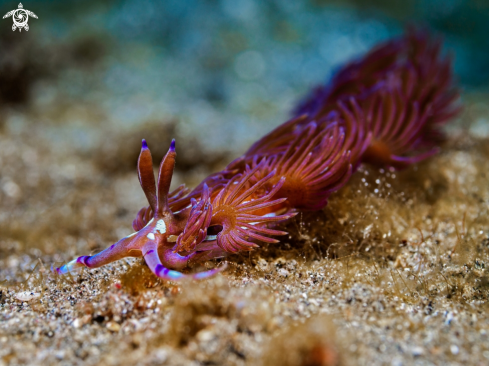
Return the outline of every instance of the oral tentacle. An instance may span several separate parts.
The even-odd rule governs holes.
[[[130,256],[126,245],[133,241],[132,235],[124,238],[102,251],[92,256],[81,256],[58,268],[53,268],[54,271],[59,274],[66,274],[83,267],[96,268],[121,259]]]
[[[206,271],[189,275],[170,269],[164,266],[158,254],[157,244],[153,242],[148,242],[143,249],[143,253],[146,263],[150,269],[157,277],[170,281],[178,281],[191,278],[196,279],[202,279],[212,277],[227,267],[222,265],[221,267]],[[164,254],[165,263],[169,263],[178,267],[183,268],[187,267],[190,260],[196,253],[186,256],[181,256],[177,253],[173,253],[170,247]]]
[[[149,242],[144,248],[143,251],[143,255],[146,263],[150,269],[156,276],[165,280],[172,281],[177,281],[187,278],[189,277],[180,272],[172,270],[168,268],[164,267],[158,255],[157,244],[153,242]]]
[[[88,267],[87,262],[86,264],[86,259],[90,258],[90,256],[81,256],[67,263],[60,267],[54,268],[51,270],[59,275],[62,275],[70,273],[77,269],[84,267]]]
[[[180,270],[188,267],[188,263],[191,258],[195,256],[195,252],[185,256],[180,255],[180,254],[173,251],[173,248],[169,248],[164,250],[161,259],[163,264],[173,269]]]

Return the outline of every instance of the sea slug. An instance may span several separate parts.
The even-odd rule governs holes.
[[[156,181],[150,151],[144,139],[137,166],[140,183],[150,206],[142,208],[133,222],[134,232],[96,255],[80,257],[55,270],[61,275],[84,266],[91,268],[98,267],[125,257],[144,257],[146,263],[155,275],[166,280],[177,280],[189,277],[198,279],[209,277],[220,271],[223,267],[189,275],[180,271],[193,264],[260,247],[258,243],[277,243],[280,236],[288,233],[276,229],[277,225],[293,217],[301,210],[319,210],[326,206],[329,196],[345,184],[361,163],[367,163],[401,169],[426,158],[437,152],[436,146],[444,137],[440,127],[459,112],[459,91],[454,85],[451,70],[451,59],[440,54],[441,41],[423,30],[410,29],[405,36],[388,42],[376,48],[360,60],[347,65],[337,73],[327,85],[316,88],[297,108],[292,119],[280,126],[258,141],[242,156],[232,162],[222,171],[211,175],[191,191],[183,185],[169,193],[176,155],[174,139],[161,163]]]

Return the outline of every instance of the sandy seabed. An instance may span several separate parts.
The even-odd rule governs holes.
[[[49,126],[31,125],[28,117],[8,119],[0,135],[0,365],[367,365],[441,364],[448,365],[483,365],[489,363],[489,321],[488,310],[489,280],[489,179],[489,140],[475,139],[465,134],[453,134],[437,156],[401,172],[362,166],[348,184],[333,196],[324,211],[300,214],[285,227],[290,233],[280,244],[265,246],[252,253],[227,258],[229,265],[225,273],[207,281],[174,283],[157,280],[140,259],[126,259],[104,267],[61,277],[52,274],[49,267],[100,250],[131,232],[131,221],[145,202],[134,171],[141,133],[151,131],[150,145],[161,146],[160,157],[170,140],[171,124],[152,124],[128,131],[106,130],[106,145],[81,151],[65,143],[56,122]],[[232,160],[233,156],[215,155],[194,167],[184,140],[179,143],[175,184],[185,181],[195,185],[206,174]],[[206,268],[218,265],[220,261],[206,263]]]

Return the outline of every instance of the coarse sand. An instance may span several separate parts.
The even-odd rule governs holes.
[[[489,280],[489,140],[472,137],[466,132],[453,133],[439,154],[402,172],[362,166],[346,186],[332,196],[324,211],[303,213],[284,226],[290,233],[280,244],[264,246],[252,253],[227,257],[228,269],[210,281],[164,282],[154,277],[141,259],[122,260],[100,268],[60,277],[52,274],[49,267],[100,250],[131,232],[131,221],[145,202],[134,171],[140,131],[121,132],[105,127],[107,146],[80,151],[65,144],[57,126],[42,126],[14,120],[2,126],[0,141],[0,365],[385,365],[484,365],[489,363],[489,321],[488,310]],[[192,159],[183,152],[190,141],[179,141],[175,185],[184,181],[194,186],[203,176],[232,160],[225,154],[208,157],[212,164],[192,166]],[[156,132],[149,144],[167,146],[170,140],[171,122],[160,128],[153,120],[145,129]],[[219,265],[220,260],[204,264],[208,267]]]

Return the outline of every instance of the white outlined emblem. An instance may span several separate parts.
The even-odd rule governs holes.
[[[3,16],[3,19],[12,16],[14,25],[13,23],[12,30],[14,31],[18,28],[20,33],[22,29],[23,27],[27,32],[29,29],[28,22],[29,16],[33,17],[37,19],[37,15],[32,12],[28,10],[24,9],[22,3],[19,3],[18,8],[9,12]]]

